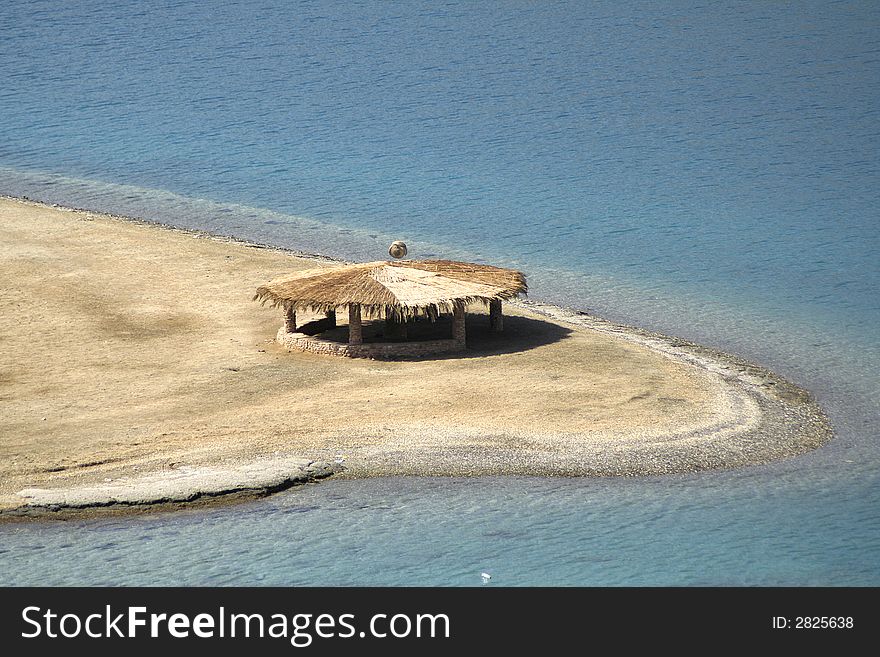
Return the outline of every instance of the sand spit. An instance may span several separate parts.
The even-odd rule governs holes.
[[[26,504],[5,512],[8,517],[26,517],[68,510],[75,511],[104,508],[132,508],[157,505],[174,506],[197,501],[206,502],[211,498],[226,496],[238,499],[264,496],[297,485],[313,482],[341,471],[341,466],[335,463],[320,463],[297,457],[269,457],[243,463],[214,466],[196,466],[182,465],[172,469],[152,471],[141,475],[125,476],[118,479],[106,478],[100,483],[75,485],[58,488],[31,488],[20,490],[17,494]]]
[[[0,204],[0,519],[47,510],[129,508],[261,494],[337,472],[346,477],[397,475],[635,475],[674,473],[757,464],[813,450],[832,436],[826,417],[807,392],[760,366],[689,342],[537,302],[506,304],[505,334],[493,335],[481,308],[469,310],[467,353],[422,360],[376,361],[287,352],[273,340],[281,320],[279,313],[249,301],[257,285],[293,270],[334,264],[326,258],[296,256],[284,250],[98,214],[6,198]]]

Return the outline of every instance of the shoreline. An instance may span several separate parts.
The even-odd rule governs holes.
[[[581,311],[528,300],[507,304],[518,312],[521,324],[539,336],[523,353],[498,351],[496,345],[461,359],[439,359],[426,366],[408,367],[404,360],[376,366],[384,374],[424,370],[436,375],[447,362],[488,385],[503,386],[504,377],[471,361],[491,359],[506,366],[505,376],[533,377],[545,361],[531,357],[539,349],[550,356],[551,375],[585,391],[594,390],[573,365],[583,355],[571,348],[552,359],[570,334],[577,335],[594,360],[599,349],[621,351],[613,365],[623,369],[627,359],[641,359],[608,385],[633,386],[629,407],[616,398],[595,413],[601,431],[577,417],[567,417],[578,410],[561,406],[565,391],[544,378],[539,383],[555,395],[554,413],[541,422],[533,418],[541,407],[500,424],[487,417],[471,424],[430,421],[407,409],[411,420],[405,431],[380,427],[381,422],[359,431],[355,424],[345,425],[345,439],[335,438],[330,446],[305,435],[294,449],[279,451],[289,440],[268,441],[243,427],[236,435],[237,442],[180,452],[186,469],[225,468],[227,478],[170,493],[158,484],[156,454],[131,454],[101,459],[72,458],[74,465],[47,467],[41,476],[27,470],[43,492],[26,499],[19,491],[0,490],[0,521],[137,510],[257,497],[319,477],[301,477],[291,465],[284,476],[270,466],[244,486],[234,485],[235,471],[275,453],[275,460],[298,456],[340,478],[398,475],[462,476],[511,475],[558,476],[631,476],[669,474],[754,465],[807,452],[829,440],[833,434],[827,417],[808,392],[762,367],[735,356],[677,338],[610,321]],[[224,248],[262,252],[267,256],[330,265],[346,261],[145,220],[0,196],[5,209],[17,204],[32,208],[34,216],[47,211],[66,213],[71,219],[137,226],[152,232],[161,227],[170,236],[213,243],[212,257],[236,258],[240,255],[214,255]],[[279,381],[277,368],[290,364],[276,347],[257,350],[281,360],[271,374]],[[309,357],[299,372],[326,364],[322,357]],[[633,381],[646,369],[657,372],[647,389],[644,381]],[[652,397],[655,405],[634,413],[628,408]],[[465,418],[479,409],[455,409],[457,396],[446,401]],[[331,363],[344,382],[345,363]],[[333,411],[311,405],[306,410],[319,414]],[[126,238],[151,242],[150,233]],[[661,391],[667,374],[678,378]],[[116,425],[105,419],[103,429],[112,432]],[[345,466],[337,467],[340,451],[345,452]],[[539,334],[541,330],[559,333],[554,339]],[[183,447],[166,440],[169,452]],[[676,385],[689,389],[678,398]],[[547,327],[537,326],[536,318],[547,320]],[[352,365],[363,377],[364,364]],[[706,422],[707,408],[717,421]],[[160,395],[151,408],[163,403]],[[603,375],[600,367],[592,375]]]

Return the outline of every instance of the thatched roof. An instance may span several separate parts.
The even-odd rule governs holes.
[[[422,315],[435,318],[440,314],[451,312],[456,305],[509,299],[527,291],[525,276],[521,272],[485,265],[440,260],[428,261],[384,261],[300,271],[258,287],[254,300],[296,310],[308,310],[323,312],[347,305],[358,305],[366,315],[407,319]]]

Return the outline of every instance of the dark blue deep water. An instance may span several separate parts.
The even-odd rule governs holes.
[[[123,520],[0,526],[0,584],[478,584],[481,570],[503,585],[753,584],[758,585],[880,585],[880,174],[880,5],[872,2],[594,3],[74,1],[3,0],[0,17],[0,193],[162,221],[354,260],[380,259],[392,238],[406,240],[413,256],[470,259],[521,268],[528,273],[533,296],[707,343],[762,363],[813,391],[832,419],[837,439],[814,453],[766,466],[699,475],[628,479],[399,479],[321,483],[240,507]]]

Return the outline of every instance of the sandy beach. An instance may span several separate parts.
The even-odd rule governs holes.
[[[813,450],[832,437],[826,418],[807,392],[754,364],[677,339],[607,322],[600,318],[534,302],[505,304],[505,333],[493,335],[481,307],[469,310],[467,353],[419,360],[385,361],[290,353],[274,342],[282,314],[251,301],[256,287],[287,272],[335,263],[277,249],[110,216],[2,198],[0,210],[0,518],[50,510],[135,507],[265,493],[326,476],[465,475],[495,474],[596,476],[661,474],[756,464]]]

